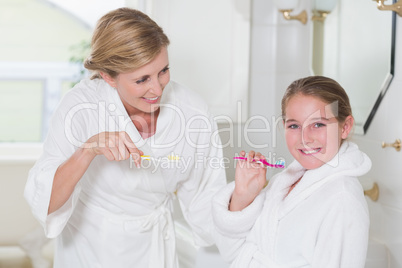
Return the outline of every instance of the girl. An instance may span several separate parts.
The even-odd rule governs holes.
[[[372,162],[354,143],[346,141],[354,122],[348,97],[343,88],[334,80],[320,76],[312,76],[295,81],[288,88],[282,100],[282,113],[287,147],[295,160],[287,169],[273,177],[264,190],[266,169],[252,161],[265,158],[260,154],[251,151],[246,162],[237,162],[235,182],[228,185],[215,196],[213,204],[213,217],[217,228],[219,249],[224,258],[231,263],[231,267],[267,267],[364,268],[368,241],[369,219],[368,210],[361,185],[357,178],[369,171]]]

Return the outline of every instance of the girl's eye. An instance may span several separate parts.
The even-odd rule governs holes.
[[[322,123],[316,123],[313,125],[315,128],[319,128],[327,126],[326,125]]]

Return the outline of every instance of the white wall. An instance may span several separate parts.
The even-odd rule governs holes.
[[[262,115],[271,123],[271,128],[269,133],[261,133],[252,137],[254,143],[259,144],[263,144],[268,141],[269,146],[259,150],[265,155],[269,155],[276,151],[276,157],[283,157],[288,164],[292,159],[286,149],[283,137],[282,124],[280,120],[281,111],[280,106],[281,99],[286,88],[293,80],[310,74],[310,27],[307,27],[298,21],[286,21],[274,6],[274,0],[254,0],[252,7],[251,53],[250,69],[249,106],[249,116]],[[293,14],[298,14],[304,7],[300,6],[299,8],[294,10]],[[270,170],[269,176],[277,170]],[[261,125],[255,124],[255,127],[262,127]]]
[[[383,100],[365,136],[355,136],[355,139],[363,151],[367,152],[373,162],[373,166],[368,179],[378,183],[380,190],[380,195],[379,200],[375,203],[370,200],[368,201],[371,215],[371,232],[372,236],[381,241],[385,242],[390,252],[390,268],[402,267],[402,229],[401,231],[402,222],[402,151],[398,152],[392,148],[387,148],[383,149],[381,146],[382,141],[389,143],[393,143],[397,138],[402,140],[402,124],[401,120],[402,110],[402,53],[401,49],[402,39],[402,18],[397,16],[395,75],[390,87]]]
[[[402,153],[391,148],[381,149],[381,141],[394,142],[397,138],[402,139],[402,124],[401,120],[402,110],[402,52],[399,48],[402,43],[402,18],[397,17],[397,32],[395,77],[372,122],[365,136],[355,135],[353,139],[370,157],[373,162],[372,170],[361,180],[364,187],[371,187],[372,182],[377,182],[380,189],[380,196],[378,201],[374,202],[367,198],[371,216],[371,237],[386,244],[390,254],[390,268],[402,267],[402,232],[401,228],[402,224]],[[280,99],[285,89],[291,81],[304,76],[310,75],[310,61],[311,57],[310,44],[311,34],[310,19],[306,26],[297,21],[284,21],[274,7],[273,0],[254,0],[252,10],[253,14],[252,29],[250,87],[250,115],[257,114],[263,114],[268,117],[279,114]],[[276,146],[277,154],[287,155],[283,140],[278,139],[280,143]],[[301,1],[300,8],[294,11],[295,15],[302,9],[308,9],[309,1]],[[259,137],[259,139],[271,139],[271,136]],[[374,47],[372,53],[376,53]]]
[[[237,101],[241,101],[242,106],[247,110],[248,64],[249,60],[250,0],[222,0],[218,1],[212,0],[197,1],[175,0],[152,0],[152,10],[148,14],[164,29],[170,40],[169,51],[169,60],[172,79],[187,86],[196,92],[207,101],[213,114],[223,116],[230,117],[230,121],[238,121]],[[243,118],[247,116],[243,113]]]

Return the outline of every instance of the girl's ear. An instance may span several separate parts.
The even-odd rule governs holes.
[[[345,120],[345,121],[342,126],[342,130],[341,135],[342,139],[346,139],[351,131],[353,127],[354,121],[354,120],[353,116],[349,115]]]
[[[116,83],[115,79],[110,76],[109,74],[102,72],[100,72],[101,77],[108,83],[111,87],[116,88]]]

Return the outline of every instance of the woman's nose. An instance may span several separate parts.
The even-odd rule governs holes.
[[[163,86],[161,82],[158,78],[154,79],[151,79],[150,91],[154,94],[158,96],[162,96]]]

